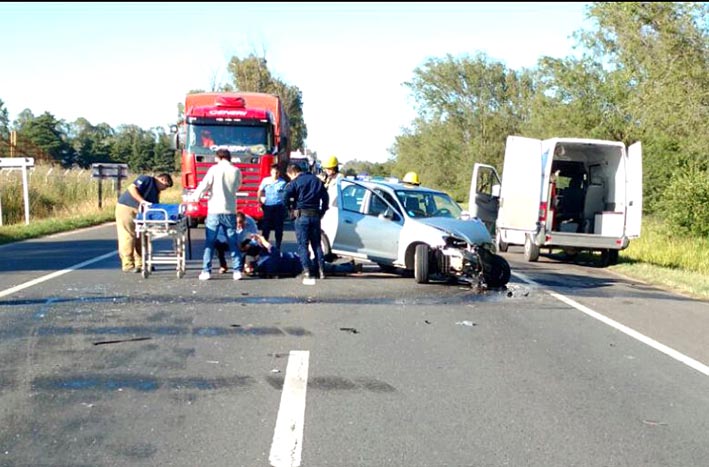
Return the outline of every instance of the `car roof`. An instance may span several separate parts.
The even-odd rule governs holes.
[[[393,191],[401,191],[399,190],[439,193],[445,194],[444,192],[430,188],[403,183],[395,179],[369,179],[363,180],[361,179],[345,178],[349,181],[354,181],[370,188],[385,187]]]

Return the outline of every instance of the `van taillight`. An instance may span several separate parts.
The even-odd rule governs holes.
[[[542,221],[546,221],[547,215],[547,206],[546,202],[541,202],[539,208],[539,220]]]

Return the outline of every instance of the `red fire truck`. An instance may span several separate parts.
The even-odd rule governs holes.
[[[175,147],[181,151],[181,177],[186,213],[190,226],[195,227],[204,220],[207,214],[207,199],[190,201],[192,192],[203,178],[209,168],[216,163],[215,155],[216,149],[227,148],[232,156],[232,163],[240,169],[242,174],[242,183],[237,200],[237,209],[259,221],[264,217],[256,193],[261,180],[270,175],[270,166],[277,161],[284,174],[290,153],[289,122],[282,102],[278,96],[262,93],[236,92],[192,93],[186,96],[184,120],[175,136]]]

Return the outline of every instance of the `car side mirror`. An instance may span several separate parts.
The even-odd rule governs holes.
[[[499,198],[501,189],[501,186],[498,184],[496,184],[492,186],[492,192],[491,190],[492,197]]]

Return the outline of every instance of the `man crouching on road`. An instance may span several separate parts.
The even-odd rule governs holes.
[[[303,268],[303,283],[307,285],[314,285],[314,276],[324,280],[324,257],[321,242],[321,217],[328,208],[329,198],[328,193],[321,180],[311,173],[303,173],[299,165],[292,163],[287,166],[287,174],[292,180],[286,185],[284,198],[294,212],[294,226],[298,248],[298,252]],[[309,244],[315,255],[315,264],[311,261],[309,251]]]

